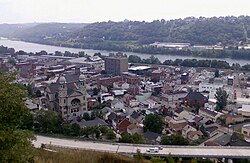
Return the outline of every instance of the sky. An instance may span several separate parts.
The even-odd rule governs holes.
[[[166,20],[182,18],[193,16],[198,17],[202,16],[206,17],[221,16],[231,16],[250,15],[250,0],[170,0],[98,0],[0,0],[0,23],[22,23],[45,22],[67,22],[88,23],[104,21],[122,21],[126,19],[131,20],[148,21],[164,19]]]

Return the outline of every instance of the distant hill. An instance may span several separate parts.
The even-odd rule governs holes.
[[[162,19],[151,22],[128,21],[120,22],[100,22],[89,24],[52,23],[40,24],[27,28],[23,28],[23,30],[17,30],[13,33],[12,31],[12,36],[27,41],[61,46],[89,48],[103,50],[133,51],[137,48],[155,42],[186,42],[197,45],[212,45],[220,43],[222,45],[235,45],[241,42],[247,42],[250,31],[250,16],[245,16],[235,17],[221,17],[203,18],[205,17],[195,18],[191,17],[183,19],[178,19],[166,21]],[[6,34],[6,29],[2,31]],[[14,26],[14,30],[18,27]]]
[[[0,24],[0,36],[3,37],[14,37],[14,34],[22,31],[26,29],[32,28],[33,27],[37,25],[37,23],[29,23],[25,24]]]
[[[41,43],[45,43],[48,44],[59,37],[61,39],[62,39],[70,33],[73,33],[83,28],[86,24],[82,23],[35,23],[33,24],[0,24],[0,36],[4,37],[17,38],[26,41]]]

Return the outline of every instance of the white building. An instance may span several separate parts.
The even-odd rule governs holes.
[[[206,92],[204,91],[208,92],[212,92],[217,90],[215,89],[223,88],[223,84],[218,84],[204,83],[200,83],[199,86],[199,92]]]
[[[244,116],[250,116],[250,104],[243,104],[241,109],[238,109],[238,113],[243,115]]]

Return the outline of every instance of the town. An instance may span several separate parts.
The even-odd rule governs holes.
[[[51,111],[57,114],[66,124],[71,125],[70,130],[76,126],[77,130],[83,130],[84,132],[74,130],[62,133],[68,135],[103,140],[115,140],[126,143],[139,143],[171,145],[229,146],[249,146],[250,128],[250,76],[249,72],[234,71],[229,69],[221,69],[194,67],[151,65],[129,63],[126,55],[120,53],[103,56],[99,53],[92,56],[84,55],[80,57],[70,57],[54,55],[1,55],[0,62],[0,69],[8,73],[18,72],[15,82],[27,88],[29,93],[28,97],[24,99],[26,105],[35,116],[42,113]],[[58,131],[43,127],[38,125],[38,132],[46,132],[55,133]],[[99,129],[88,133],[91,128]]]

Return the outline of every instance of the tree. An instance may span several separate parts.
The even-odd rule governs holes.
[[[170,163],[175,163],[175,161],[171,154],[169,154],[167,158],[167,162]]]
[[[124,143],[130,143],[141,144],[145,143],[145,141],[143,137],[143,136],[140,135],[136,133],[132,135],[126,132],[125,132],[121,134],[121,139],[120,137],[119,142]]]
[[[74,136],[80,136],[80,131],[81,129],[79,125],[75,123],[73,124],[72,124],[70,128],[71,132],[71,135]]]
[[[106,138],[110,140],[112,140],[116,138],[116,134],[111,130],[109,130],[106,135]]]
[[[163,137],[162,135],[161,144],[164,145],[188,145],[189,143],[189,141],[181,136],[182,135],[173,135],[167,136],[169,135],[164,135]]]
[[[36,112],[34,116],[34,121],[36,121],[36,131],[43,133],[61,133],[62,131],[62,119],[56,112],[50,111],[40,110]]]
[[[221,88],[220,88],[218,89],[217,90],[215,96],[216,101],[217,99],[216,106],[216,110],[219,111],[223,110],[227,104],[227,100],[229,95],[228,95],[226,91]]]
[[[29,131],[25,130],[27,128],[25,122],[30,115],[28,108],[24,105],[23,99],[25,96],[26,92],[17,85],[10,83],[15,79],[14,74],[7,75],[0,72],[0,162],[27,162],[32,159],[32,149],[31,140],[33,136]]]
[[[220,70],[216,69],[214,75],[215,78],[218,78],[219,76],[219,71]]]
[[[41,91],[39,90],[38,90],[35,92],[36,96],[37,97],[41,97],[42,95]]]
[[[33,96],[33,91],[31,83],[30,85],[29,83],[26,87],[27,91],[29,96]]]
[[[90,116],[89,113],[84,113],[83,115],[83,119],[87,121],[90,120]]]
[[[153,163],[165,163],[164,159],[159,157],[153,157],[149,160]]]
[[[100,91],[100,89],[95,87],[94,89],[93,87],[93,94],[94,96],[98,95],[98,94]]]
[[[16,64],[16,60],[13,58],[9,58],[8,61],[8,63],[12,64],[14,67]]]
[[[144,122],[144,131],[147,131],[148,130],[152,132],[161,133],[162,131],[163,124],[163,120],[161,116],[156,114],[150,114],[146,116]]]

